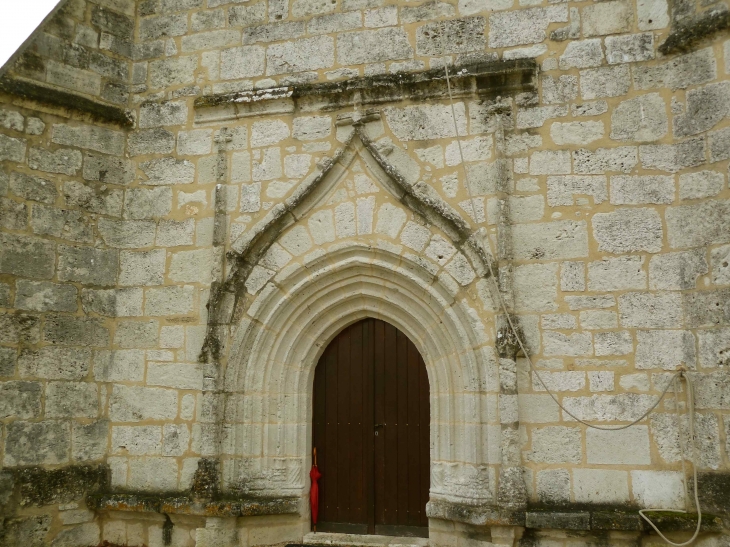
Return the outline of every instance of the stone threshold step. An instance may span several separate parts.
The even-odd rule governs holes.
[[[427,547],[429,542],[428,538],[411,537],[400,537],[377,535],[361,535],[337,533],[318,532],[316,533],[309,533],[304,536],[303,541],[303,545],[321,545],[339,547]]]

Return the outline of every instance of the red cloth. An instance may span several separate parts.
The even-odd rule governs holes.
[[[318,481],[322,476],[315,464],[310,471],[311,486],[310,491],[310,502],[312,521],[314,525],[317,525],[319,504],[319,494]]]

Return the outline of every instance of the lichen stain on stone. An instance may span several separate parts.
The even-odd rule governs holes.
[[[688,22],[677,25],[671,32],[665,41],[659,46],[658,50],[665,55],[672,53],[689,51],[696,44],[705,39],[710,38],[719,32],[726,30],[730,27],[730,11],[723,5],[724,9],[714,9],[694,17]]]
[[[104,465],[97,466],[71,466],[52,470],[48,470],[37,467],[20,469],[13,472],[15,476],[15,481],[19,488],[21,506],[43,506],[61,503],[67,503],[82,498],[86,493],[108,488],[110,473],[108,467]]]

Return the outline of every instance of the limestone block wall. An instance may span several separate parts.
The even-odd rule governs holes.
[[[0,112],[0,392],[0,543],[161,545],[168,529],[174,545],[260,545],[299,540],[309,527],[303,502],[270,517],[228,508],[226,515],[181,508],[190,499],[274,499],[283,504],[307,494],[310,442],[311,377],[318,352],[348,322],[369,314],[395,323],[414,340],[428,365],[432,400],[432,501],[504,510],[544,507],[569,512],[601,507],[685,508],[681,456],[691,452],[686,436],[686,395],[666,397],[648,419],[625,431],[604,433],[575,422],[553,402],[521,353],[500,345],[506,323],[489,274],[496,274],[506,307],[513,312],[536,369],[564,407],[581,419],[605,425],[631,422],[656,401],[679,365],[689,369],[696,385],[698,466],[709,485],[727,485],[730,458],[730,192],[727,175],[730,152],[730,42],[723,28],[723,5],[612,0],[598,3],[495,0],[447,2],[224,0],[71,1],[4,76],[131,112],[132,128],[21,96],[4,84]],[[432,543],[454,545],[479,529],[484,542],[511,543],[517,536],[433,507]],[[533,531],[564,526],[523,520],[507,523],[528,531],[522,544],[570,542],[563,533]],[[705,511],[727,517],[730,503],[708,486],[704,491]],[[529,77],[514,85],[498,78],[522,61]],[[88,493],[148,495],[143,501],[85,498]],[[423,87],[408,87],[405,74],[431,70]],[[452,62],[453,110],[440,68]],[[462,66],[490,67],[482,78],[459,75]],[[613,542],[654,541],[628,531]]]

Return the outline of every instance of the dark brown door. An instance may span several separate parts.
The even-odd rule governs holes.
[[[318,452],[320,479],[320,508],[318,530],[323,531],[393,535],[427,535],[428,521],[425,512],[429,489],[429,425],[430,419],[429,388],[425,364],[413,343],[400,331],[385,321],[366,319],[345,328],[327,347],[316,368],[314,386],[313,442]]]

